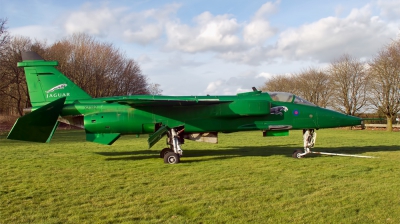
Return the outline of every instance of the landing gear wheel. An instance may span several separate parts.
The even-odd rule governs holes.
[[[292,157],[294,158],[296,158],[299,159],[304,157],[300,155],[303,153],[301,150],[297,150],[293,152]]]
[[[173,150],[169,148],[164,148],[160,153],[160,158],[164,158],[165,155],[169,152],[173,152]]]
[[[164,157],[164,163],[172,164],[176,164],[180,162],[180,156],[177,154],[173,152],[167,152]]]

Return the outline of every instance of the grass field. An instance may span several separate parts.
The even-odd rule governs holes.
[[[150,150],[147,149],[146,137],[124,136],[112,146],[105,146],[87,142],[83,131],[58,131],[50,144],[43,144],[6,140],[4,134],[0,136],[0,223],[289,223],[400,223],[400,132],[333,130],[319,130],[316,151],[357,154],[378,157],[372,159],[313,155],[302,159],[294,159],[290,157],[294,150],[301,148],[302,142],[301,131],[292,131],[289,137],[273,137],[263,138],[261,132],[245,132],[220,135],[219,144],[199,143],[187,141],[183,147],[184,153],[180,164],[166,165],[158,155],[166,141],[161,141]]]

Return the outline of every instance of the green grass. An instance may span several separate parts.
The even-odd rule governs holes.
[[[0,223],[268,223],[400,223],[400,132],[333,130],[319,130],[315,151],[357,154],[378,157],[373,159],[311,155],[302,159],[291,159],[292,152],[302,146],[301,131],[292,131],[289,137],[262,137],[262,132],[245,132],[229,134],[220,134],[219,144],[198,143],[189,141],[183,146],[184,154],[180,164],[166,165],[159,156],[159,150],[164,147],[165,141],[160,141],[151,150],[147,149],[146,137],[124,136],[112,146],[105,146],[87,142],[83,131],[58,131],[50,144],[44,144],[6,140],[4,135],[0,136]]]

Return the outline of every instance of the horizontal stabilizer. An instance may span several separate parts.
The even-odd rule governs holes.
[[[119,133],[93,133],[87,132],[86,135],[86,140],[89,141],[101,144],[107,145],[111,145],[119,138],[121,134]]]
[[[9,139],[18,140],[38,142],[45,143],[50,141],[58,125],[58,118],[66,100],[65,96],[48,104],[32,112],[21,117],[16,121],[7,138]]]

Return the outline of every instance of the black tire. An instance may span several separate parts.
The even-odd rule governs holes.
[[[173,152],[167,152],[164,157],[164,163],[171,164],[176,164],[180,162],[180,156],[177,154]]]
[[[301,150],[297,150],[293,152],[292,157],[298,159],[302,158],[304,157],[299,155],[302,153],[304,152]]]
[[[165,154],[169,152],[173,152],[173,150],[169,148],[164,148],[160,153],[160,158],[164,158]]]

